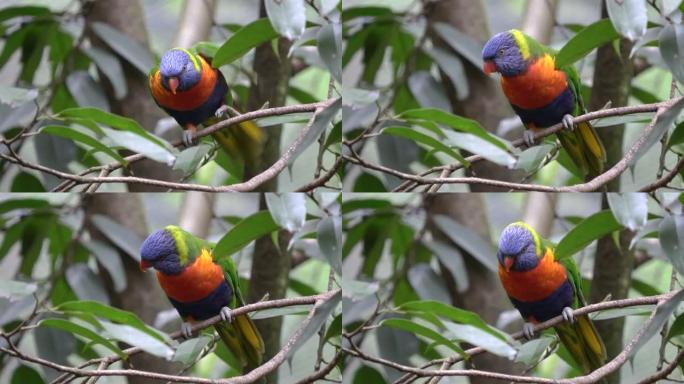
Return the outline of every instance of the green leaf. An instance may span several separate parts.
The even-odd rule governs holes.
[[[676,79],[680,82],[684,82],[684,68],[681,64],[681,59],[684,54],[684,26],[680,24],[667,23],[660,33],[659,38],[659,45],[661,56]]]
[[[209,153],[213,146],[212,144],[203,141],[198,144],[182,150],[177,156],[174,164],[173,169],[182,171],[187,174],[194,171],[205,157]]]
[[[79,106],[97,108],[106,111],[110,110],[109,102],[100,84],[97,83],[87,71],[81,70],[69,73],[66,79],[66,84],[67,88]]]
[[[94,273],[86,263],[82,262],[78,262],[69,266],[66,271],[65,275],[68,283],[79,299],[84,300],[94,300],[109,304],[109,297],[103,285],[102,279]]]
[[[421,109],[414,109],[405,111],[399,115],[400,118],[409,119],[421,119],[431,121],[449,126],[459,131],[472,134],[489,142],[506,151],[507,146],[503,141],[487,132],[477,121],[452,114],[439,109],[429,108],[423,108]]]
[[[493,354],[511,359],[515,358],[516,350],[509,343],[477,327],[466,324],[465,325],[453,323],[445,320],[444,324],[449,331],[458,339],[476,346],[481,347]]]
[[[382,326],[389,327],[408,332],[425,337],[434,341],[438,344],[446,346],[463,357],[467,357],[464,350],[438,332],[425,326],[416,323],[405,319],[393,318],[382,320],[379,325]]]
[[[629,163],[629,167],[633,167],[640,158],[654,145],[660,141],[663,136],[671,127],[684,106],[684,99],[677,102],[659,116],[651,132],[647,137],[644,143]]]
[[[555,341],[555,337],[543,336],[541,337],[524,343],[519,349],[515,359],[516,362],[520,362],[528,366],[532,366],[540,360],[546,351],[551,345]]]
[[[291,306],[278,308],[273,308],[256,311],[250,314],[250,318],[254,320],[270,318],[290,315],[299,314],[305,314],[311,309],[311,305],[295,305]],[[311,294],[316,294],[319,292],[314,292]]]
[[[116,52],[128,61],[143,74],[147,75],[153,65],[153,60],[152,56],[148,50],[138,42],[107,24],[102,22],[94,22],[89,25],[95,33]]]
[[[205,335],[201,335],[198,337],[187,340],[183,342],[177,347],[172,360],[180,362],[187,365],[193,363],[200,355],[202,351],[209,343],[213,339],[210,337]]]
[[[592,317],[593,320],[604,320],[623,317],[639,315],[640,316],[645,315],[649,315],[653,310],[652,306],[646,305],[641,306],[637,306],[624,308],[616,308],[600,311],[596,313]]]
[[[261,211],[245,218],[239,222],[227,233],[219,240],[214,250],[217,255],[230,255],[238,251],[256,239],[279,229],[279,227],[274,220],[269,211]]]
[[[50,207],[50,204],[48,200],[35,198],[7,198],[9,199],[0,202],[0,215],[15,210],[27,209],[36,210],[40,210],[45,209]]]
[[[9,105],[10,107],[15,108],[24,103],[30,101],[34,100],[38,95],[38,91],[35,89],[30,89],[20,88],[8,86],[4,86],[0,85],[0,103]]]
[[[320,328],[339,304],[342,296],[340,291],[339,291],[326,302],[315,309],[313,315],[303,329],[300,338],[296,340],[287,354],[288,359],[291,359],[294,354],[305,342],[318,332]]]
[[[579,223],[564,236],[558,244],[556,248],[556,259],[559,260],[571,256],[582,249],[595,240],[613,232],[621,229],[622,227],[615,218],[610,210],[603,210],[586,218]]]
[[[278,116],[272,116],[256,119],[252,121],[262,128],[277,125],[289,123],[304,123],[308,121],[310,117],[311,113],[309,112],[305,112],[301,113],[296,113]]]
[[[293,163],[300,154],[307,148],[317,140],[330,124],[341,109],[342,102],[341,98],[339,98],[317,114],[311,126],[299,145],[288,161],[288,165]]]
[[[419,132],[413,128],[399,127],[388,127],[382,129],[382,133],[404,138],[423,144],[431,148],[447,154],[465,166],[469,166],[469,162],[456,151],[434,138]]]
[[[355,371],[354,375],[353,384],[386,384],[387,382],[382,374],[376,369],[367,365],[363,365]]]
[[[636,40],[643,35],[646,31],[648,19],[647,12],[646,2],[642,0],[630,0],[612,1],[606,1],[608,14],[616,30],[623,36],[632,41]]]
[[[443,280],[427,263],[419,263],[414,265],[408,270],[407,277],[413,289],[420,298],[424,300],[447,301],[451,298]]]
[[[40,132],[80,142],[99,151],[107,154],[120,163],[124,165],[128,163],[115,151],[111,149],[100,141],[92,137],[67,126],[62,126],[50,125],[40,129]]]
[[[667,336],[665,340],[668,341],[674,337],[676,337],[684,335],[684,314],[681,314],[677,316],[675,320],[670,327]]]
[[[658,306],[650,322],[641,336],[634,345],[628,356],[630,358],[636,354],[639,350],[645,344],[660,331],[664,323],[668,320],[670,316],[677,308],[684,298],[684,290],[681,290],[669,299]]]
[[[267,206],[275,222],[282,228],[291,233],[297,232],[303,227],[306,216],[306,205],[304,193],[266,193],[265,198]]]
[[[446,268],[451,274],[455,283],[457,291],[461,293],[465,292],[469,286],[469,280],[468,275],[461,252],[456,248],[448,244],[448,243],[433,239],[429,241],[422,241],[423,245],[432,251],[432,252]]]
[[[445,133],[452,144],[469,152],[479,155],[492,162],[509,168],[513,168],[517,161],[510,153],[487,140],[472,134],[467,134],[450,131],[446,131]]]
[[[608,193],[607,198],[611,211],[619,223],[632,231],[636,231],[643,227],[646,223],[648,214],[648,199],[646,193],[626,193],[622,194],[614,193]]]
[[[274,29],[282,36],[291,41],[298,39],[304,31],[306,19],[306,14],[304,0],[265,0],[265,6],[268,17]]]
[[[534,172],[539,168],[544,160],[555,147],[553,144],[542,143],[542,144],[533,146],[526,149],[518,155],[517,161],[515,165],[515,169],[521,169],[527,172]]]
[[[495,256],[496,251],[491,244],[483,239],[478,235],[468,228],[457,222],[451,218],[443,215],[435,215],[434,222],[439,229],[456,244],[473,257],[492,272],[496,272],[498,268],[498,263]]]
[[[127,279],[121,257],[117,251],[103,242],[96,240],[92,240],[81,244],[91,252],[91,253],[107,271],[113,283],[114,289],[116,292],[121,293],[126,287],[127,283]]]
[[[127,356],[116,345],[92,330],[67,320],[54,318],[42,320],[37,324],[40,326],[64,331],[81,336],[105,347],[111,350],[124,360]]]
[[[342,29],[339,23],[329,23],[322,26],[318,32],[317,36],[318,44],[318,51],[319,55],[335,80],[341,83],[342,79],[341,59],[342,45],[341,41]]]
[[[173,357],[174,351],[166,344],[157,338],[152,336],[148,333],[144,332],[137,328],[127,325],[121,325],[112,323],[105,321],[101,321],[101,323],[108,335],[115,339],[140,348],[146,352],[156,356],[162,357],[169,360]]]
[[[141,136],[131,132],[110,129],[103,127],[102,129],[106,136],[119,145],[132,151],[146,156],[150,159],[168,165],[173,165],[175,162],[176,156],[170,152],[163,146],[158,145],[156,142],[149,140],[147,135]]]
[[[451,53],[443,49],[436,47],[429,49],[425,49],[425,53],[431,57],[434,61],[449,78],[456,91],[458,101],[459,100],[463,100],[469,96],[469,84],[466,76],[465,69],[460,59]]]
[[[680,274],[684,272],[684,216],[678,215],[666,216],[660,223],[659,228],[659,236],[661,247],[673,266]]]
[[[123,99],[126,95],[128,90],[125,76],[120,61],[115,56],[100,48],[96,47],[90,47],[86,48],[81,48],[82,52],[86,55],[96,64],[99,69],[107,78],[112,85],[114,96],[117,100]]]
[[[21,16],[51,16],[50,8],[39,6],[12,6],[0,10],[0,23],[13,18]]]
[[[325,256],[331,267],[337,274],[341,275],[341,254],[342,232],[342,218],[338,215],[330,216],[326,215],[317,223],[316,231],[318,244],[322,254]]]
[[[46,190],[39,178],[30,173],[24,172],[19,172],[14,178],[11,185],[10,190],[12,192],[46,192]]]
[[[137,234],[106,216],[96,214],[91,217],[91,220],[100,232],[118,247],[132,257],[135,261],[140,262],[139,248],[143,241],[139,238]]]
[[[262,18],[251,23],[243,27],[237,31],[217,50],[212,62],[212,66],[217,68],[223,65],[228,64],[241,57],[252,49],[279,36],[267,18]]]
[[[684,143],[684,122],[681,122],[676,126],[668,140],[668,144],[667,145],[668,149],[681,144]]]
[[[40,384],[44,383],[44,381],[39,373],[33,368],[22,364],[16,368],[12,374],[12,378],[10,384],[24,384],[28,383],[35,384]]]
[[[618,38],[619,36],[613,25],[609,19],[602,19],[584,28],[566,43],[556,56],[555,61],[556,68],[559,68],[573,63],[579,60],[594,49]]]

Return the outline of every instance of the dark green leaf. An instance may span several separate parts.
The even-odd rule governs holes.
[[[441,215],[434,216],[434,222],[439,229],[455,243],[465,251],[493,272],[497,272],[498,264],[496,258],[496,251],[491,244],[483,239],[478,235],[468,228],[462,225],[449,217]]]
[[[252,49],[279,36],[267,18],[262,18],[251,23],[243,27],[232,35],[217,51],[212,62],[212,66],[217,68],[223,65],[228,64],[241,57]]]
[[[608,193],[607,198],[611,211],[619,223],[632,231],[636,231],[644,226],[646,223],[648,212],[648,199],[646,193],[626,193],[622,194],[614,193]]]
[[[322,254],[325,256],[331,267],[337,274],[341,275],[341,254],[342,232],[342,223],[341,218],[338,214],[334,216],[324,216],[318,223],[316,230],[318,244]]]
[[[119,154],[98,140],[92,137],[67,126],[56,126],[52,125],[41,128],[40,132],[80,142],[99,151],[104,152],[117,161],[123,164],[128,163]]]
[[[41,181],[37,177],[32,174],[25,172],[19,172],[14,178],[12,182],[11,189],[10,187],[11,192],[47,192]]]
[[[428,338],[434,341],[438,344],[443,345],[462,356],[465,357],[467,356],[463,350],[463,349],[443,336],[438,332],[427,327],[408,320],[396,318],[384,319],[380,324],[382,326],[391,327],[400,330],[408,332]]]
[[[596,48],[620,37],[609,19],[602,19],[584,28],[566,43],[556,56],[555,60],[555,64],[557,68],[574,63]]]
[[[284,193],[280,194],[272,193],[267,193],[265,196],[266,203],[273,219],[281,228],[285,229],[289,232],[294,233],[300,230],[304,224],[306,215],[305,195],[302,193]]]
[[[445,153],[466,166],[470,165],[460,154],[438,140],[432,137],[419,132],[415,129],[403,127],[388,127],[382,129],[382,133],[388,134],[409,139],[425,145],[431,148]]]
[[[119,356],[126,359],[126,355],[117,346],[94,331],[67,320],[61,319],[53,318],[51,319],[45,319],[38,323],[39,326],[51,328],[60,330],[84,337],[111,350]]]
[[[622,227],[609,210],[604,210],[585,218],[565,235],[558,244],[556,248],[556,259],[562,259],[573,255],[577,252],[584,248],[592,242],[612,232],[620,230]]]
[[[681,82],[684,82],[684,68],[681,64],[681,59],[684,55],[684,26],[680,24],[667,23],[659,35],[659,44],[661,55],[663,59],[676,79]]]
[[[238,251],[256,239],[279,229],[278,226],[272,217],[270,211],[261,211],[247,217],[239,222],[227,233],[219,240],[214,250],[217,255],[230,255]]]
[[[108,217],[103,215],[93,215],[91,218],[92,221],[102,234],[118,247],[129,255],[135,260],[139,262],[140,258],[139,251],[142,240],[133,232],[129,229],[114,221]]]
[[[25,384],[29,383],[34,384],[40,384],[44,383],[44,381],[39,373],[33,368],[22,364],[16,368],[12,374],[12,378],[10,384]]]
[[[51,15],[50,9],[46,7],[38,6],[11,6],[0,10],[0,23],[13,18],[20,16],[37,16],[46,17]]]
[[[138,42],[121,32],[102,22],[93,22],[91,25],[92,30],[115,51],[129,62],[142,73],[146,75],[153,66],[153,58],[146,48]]]
[[[674,268],[680,273],[684,273],[684,216],[678,215],[665,217],[660,223],[659,228],[659,237],[661,246],[664,252],[671,262]]]
[[[282,36],[291,41],[298,39],[302,34],[304,30],[306,20],[306,16],[304,0],[265,0],[265,6],[268,17],[274,29]]]

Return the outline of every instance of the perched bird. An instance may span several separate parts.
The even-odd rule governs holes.
[[[526,337],[531,339],[534,335],[533,323],[543,322],[561,314],[566,321],[554,327],[557,335],[575,361],[588,373],[600,367],[605,363],[606,355],[604,344],[593,323],[587,315],[573,316],[573,309],[586,305],[581,288],[581,279],[577,266],[571,257],[556,259],[554,253],[555,246],[547,240],[543,239],[528,225],[522,222],[515,222],[505,228],[500,237],[497,257],[499,264],[498,273],[503,286],[513,304],[527,322],[523,330]]]
[[[191,234],[175,226],[168,226],[151,234],[142,244],[140,266],[143,271],[151,267],[157,270],[157,277],[161,287],[184,321],[181,329],[186,338],[191,337],[191,322],[204,320],[220,314],[224,321],[216,324],[215,328],[223,341],[244,366],[253,368],[260,365],[264,351],[264,344],[260,334],[249,316],[245,314],[233,317],[230,310],[244,305],[236,268],[230,256],[213,254],[214,245]]]
[[[193,135],[201,124],[213,124],[225,115],[229,109],[225,102],[229,91],[225,78],[218,69],[212,68],[205,57],[182,48],[173,48],[165,53],[161,58],[159,65],[152,68],[149,74],[149,87],[156,103],[178,122],[184,130],[183,140],[187,147],[193,144]],[[211,135],[216,141],[233,159],[249,164],[254,164],[261,154],[262,148],[263,134],[259,127],[251,121],[246,121],[217,132]]]
[[[497,72],[501,74],[501,85],[505,95],[527,129],[524,136],[525,142],[530,146],[534,144],[534,131],[562,122],[565,129],[557,134],[561,144],[575,164],[588,180],[602,173],[606,157],[605,149],[596,132],[589,122],[574,124],[573,117],[586,112],[580,91],[581,85],[578,74],[572,65],[566,65],[559,68],[555,65],[556,52],[516,29],[494,35],[485,45],[482,52],[485,73]]]

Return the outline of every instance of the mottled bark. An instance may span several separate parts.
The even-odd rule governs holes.
[[[442,274],[452,299],[452,305],[477,312],[487,323],[495,324],[500,314],[505,310],[513,308],[507,298],[496,274],[490,271],[472,256],[463,251],[464,260],[470,283],[468,289],[462,293],[458,293],[453,277],[446,268],[442,268]],[[485,239],[489,239],[489,227],[482,195],[474,194],[437,194],[427,198],[428,213],[430,217],[437,215],[446,215],[457,221]],[[510,360],[490,354],[482,354],[474,357],[469,365],[482,370],[494,371],[502,373],[515,373],[515,364]],[[471,384],[487,383],[489,379],[470,377]],[[444,236],[438,236],[443,241],[448,241]]]
[[[152,324],[159,312],[170,308],[171,306],[156,280],[154,273],[144,273],[140,271],[139,264],[128,255],[123,252],[119,252],[124,265],[127,281],[126,289],[122,292],[118,293],[114,291],[112,283],[107,274],[102,275],[113,306],[135,313],[147,324]],[[89,220],[93,215],[104,215],[135,233],[142,239],[148,235],[142,202],[139,195],[131,194],[113,194],[103,193],[84,198],[87,220],[87,227],[93,238],[103,241],[108,241]],[[136,368],[156,372],[172,374],[178,372],[183,366],[143,353],[131,357],[130,364]],[[148,379],[140,377],[131,377],[127,379],[129,384],[147,383]]]
[[[263,44],[256,48],[253,69],[257,75],[257,82],[250,88],[249,110],[259,109],[267,101],[271,107],[281,106],[285,104],[292,68],[291,59],[287,56],[292,43],[282,37],[278,41],[278,54],[275,53],[270,42]],[[275,162],[281,155],[280,150],[282,125],[268,127],[265,131],[266,140],[260,161],[256,164],[246,167],[245,177],[248,178],[259,173]],[[275,191],[277,187],[277,177],[274,178],[263,184],[257,189],[260,191]],[[260,17],[266,17],[266,10],[262,3],[260,11]]]
[[[451,103],[454,113],[477,120],[484,128],[491,132],[496,132],[500,121],[504,118],[513,116],[513,112],[505,98],[496,81],[483,73],[481,68],[477,68],[467,61],[463,60],[467,80],[468,79],[470,92],[468,97],[464,100],[459,101],[456,96],[455,88],[443,72],[441,77]],[[431,4],[427,10],[429,23],[441,22],[449,24],[458,30],[468,35],[483,44],[488,40],[490,36],[484,4],[478,0],[442,0]],[[521,173],[486,161],[473,164],[471,173],[480,177],[511,181],[521,179]],[[470,190],[474,192],[493,191],[504,191],[500,188],[478,185],[471,185]],[[453,52],[453,50],[436,36],[432,36],[434,42],[439,47]],[[516,136],[521,135],[518,130]]]
[[[113,112],[134,119],[147,130],[152,131],[155,127],[158,120],[166,115],[156,104],[150,94],[147,84],[147,77],[125,60],[121,59],[128,90],[128,94],[121,100],[115,100],[111,87],[105,87],[107,92]],[[149,45],[142,6],[139,1],[123,0],[94,1],[92,10],[88,15],[88,23],[97,21],[106,23],[145,46]],[[131,165],[132,173],[140,177],[174,181],[180,179],[180,173],[173,172],[171,168],[164,164],[150,160],[144,160]],[[157,191],[166,191],[163,188],[141,184],[132,184],[127,187],[131,192]],[[91,32],[89,36],[96,46],[107,46]]]
[[[602,108],[608,101],[612,102],[612,107],[618,107],[627,105],[631,81],[633,77],[633,65],[629,55],[633,45],[629,40],[622,38],[619,45],[620,54],[617,53],[612,43],[605,44],[598,49],[593,80],[592,95],[587,108],[592,111]],[[602,127],[597,130],[600,138],[605,146],[607,157],[606,169],[618,162],[623,156],[623,141],[625,125],[621,124],[616,126]],[[619,191],[621,178],[617,177],[607,185],[607,191]],[[608,18],[607,12],[604,5],[602,13],[602,18]]]
[[[274,245],[270,236],[262,237],[256,241],[251,272],[249,290],[247,297],[248,302],[255,302],[260,300],[267,294],[270,300],[284,298],[287,290],[289,273],[291,266],[291,257],[286,248],[292,236],[285,231],[281,231],[278,236],[278,248]],[[257,320],[255,323],[261,334],[265,344],[265,352],[264,361],[269,359],[281,350],[280,344],[282,321],[282,317],[274,317],[267,319]],[[276,370],[267,376],[265,382],[274,384],[278,383],[278,372]],[[260,203],[261,209],[266,209],[265,201],[262,195]]]

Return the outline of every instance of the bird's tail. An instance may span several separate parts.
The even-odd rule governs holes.
[[[257,169],[256,168],[262,154],[263,148],[264,135],[261,129],[253,121],[246,121],[216,132],[212,134],[213,138],[217,142],[230,158],[230,160],[241,167],[241,171]]]
[[[596,131],[589,122],[583,122],[577,124],[576,128],[573,132],[563,131],[558,135],[562,145],[566,150],[573,161],[584,174],[587,181],[601,174],[606,160],[606,151]]]
[[[593,323],[587,315],[577,316],[574,323],[563,323],[555,327],[557,333],[561,341],[575,361],[581,366],[585,373],[589,373],[597,369],[605,364],[606,356],[606,352],[605,347]]]
[[[243,314],[235,317],[232,323],[224,322],[218,323],[214,326],[223,341],[235,356],[248,371],[253,369],[261,364],[264,352],[264,343],[259,332],[254,324],[247,314]]]

